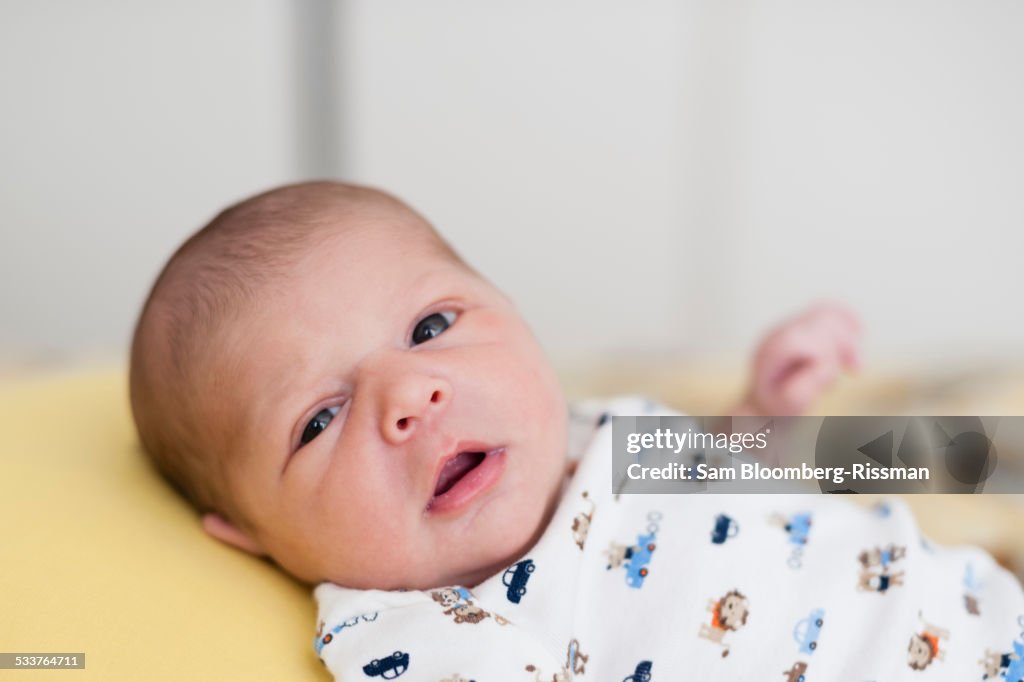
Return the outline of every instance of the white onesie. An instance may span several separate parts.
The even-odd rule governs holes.
[[[549,525],[539,542],[520,560],[472,589],[456,586],[427,591],[392,592],[355,590],[324,583],[316,588],[320,620],[314,648],[337,680],[371,680],[511,682],[734,680],[784,680],[806,682],[929,680],[1024,681],[1024,595],[1018,582],[979,549],[936,547],[922,537],[908,509],[897,501],[868,510],[825,495],[612,495],[611,415],[672,414],[640,399],[622,399],[574,410],[573,425],[584,428],[589,443]]]

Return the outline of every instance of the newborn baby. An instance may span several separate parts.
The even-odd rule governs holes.
[[[831,680],[905,677],[925,668],[937,679],[967,679],[951,672],[969,670],[977,678],[993,664],[981,658],[1012,645],[1014,617],[1024,611],[1019,587],[980,553],[946,553],[925,547],[901,506],[882,517],[817,498],[611,495],[610,414],[659,414],[658,406],[632,401],[582,406],[570,421],[554,372],[511,302],[457,256],[420,215],[386,193],[337,183],[309,183],[270,191],[225,211],[181,247],[161,273],[141,315],[132,347],[131,400],[140,439],[158,469],[200,509],[205,530],[220,541],[271,559],[300,580],[321,584],[316,652],[338,678],[527,680],[697,678],[772,676]],[[856,365],[857,325],[844,311],[824,306],[782,326],[759,347],[751,390],[733,413],[798,413],[845,367]],[[945,605],[951,590],[963,612],[960,579],[967,566],[975,578],[973,630],[945,657],[955,612]],[[790,542],[784,519],[802,514],[799,567],[786,555],[776,567],[769,557]],[[707,538],[722,516],[743,531],[722,544]],[[863,566],[857,556],[877,551],[878,565]]]

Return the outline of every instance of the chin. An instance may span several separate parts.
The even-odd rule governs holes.
[[[433,584],[415,587],[415,589],[429,589],[453,585],[473,587],[518,561],[531,550],[548,526],[558,501],[564,457],[552,462],[535,461],[527,469],[537,477],[528,475],[526,480],[518,479],[509,487],[493,496],[467,528],[459,536],[456,544],[448,548],[448,556],[460,559],[439,570]],[[537,489],[545,492],[540,495],[536,494]]]
[[[476,555],[478,559],[466,572],[467,577],[475,582],[463,582],[468,586],[473,586],[498,573],[523,558],[534,546],[546,529],[554,508],[553,500],[548,501],[533,499],[520,501],[516,508],[528,512],[509,515],[513,523],[504,523],[493,528],[488,535],[493,538],[501,538],[500,543],[491,546],[486,553],[481,552]]]

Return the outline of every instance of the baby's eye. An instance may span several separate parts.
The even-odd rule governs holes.
[[[318,412],[305,428],[301,436],[299,447],[303,446],[312,440],[324,430],[333,418],[340,411],[340,406],[333,406],[335,407],[325,408]]]
[[[432,314],[421,320],[414,329],[412,335],[412,345],[417,345],[429,340],[439,335],[449,328],[456,318],[456,313],[450,311],[446,311]]]

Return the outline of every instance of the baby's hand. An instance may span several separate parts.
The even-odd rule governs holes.
[[[836,379],[842,371],[856,370],[860,363],[861,324],[856,314],[847,307],[837,303],[821,303],[776,327],[761,342],[754,356],[752,384],[744,400],[733,414],[779,415],[801,415]]]

